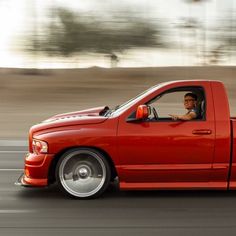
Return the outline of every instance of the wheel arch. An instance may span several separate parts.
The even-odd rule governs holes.
[[[100,152],[105,157],[108,162],[111,169],[111,179],[113,179],[117,176],[118,176],[115,166],[115,165],[111,157],[107,152],[100,148],[92,146],[71,146],[73,147],[69,147],[62,150],[58,153],[56,154],[51,163],[49,168],[48,175],[48,184],[52,184],[55,182],[56,178],[55,176],[56,172],[56,167],[59,160],[62,156],[63,154],[72,149],[79,148],[87,148]]]

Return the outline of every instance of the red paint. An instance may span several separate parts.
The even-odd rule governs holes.
[[[25,174],[23,181],[26,185],[39,186],[48,186],[49,169],[55,157],[65,150],[76,147],[92,147],[103,151],[111,158],[118,175],[121,189],[236,189],[236,118],[230,118],[228,101],[224,85],[217,81],[196,81],[174,81],[161,84],[145,93],[131,103],[119,109],[110,116],[100,116],[105,107],[97,108],[71,113],[57,115],[40,124],[31,127],[29,136],[30,152],[25,159]],[[145,104],[153,98],[168,90],[187,86],[198,86],[204,89],[206,102],[206,119],[202,120],[153,122],[145,120],[135,120],[135,113],[139,117],[145,117],[148,111],[146,106],[141,106],[137,112],[138,107]],[[32,139],[42,140],[48,144],[48,154],[34,154],[32,150]],[[131,114],[134,114],[133,118],[129,120]]]

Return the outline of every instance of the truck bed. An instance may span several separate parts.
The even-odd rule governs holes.
[[[236,146],[236,117],[230,117],[231,131],[231,155],[230,162],[233,164],[229,165],[230,169],[229,176],[229,183],[228,188],[231,189],[236,189],[236,150],[235,152]]]

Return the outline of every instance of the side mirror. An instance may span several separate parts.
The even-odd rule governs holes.
[[[147,119],[149,115],[149,110],[147,105],[139,105],[136,111],[136,120],[140,120]]]

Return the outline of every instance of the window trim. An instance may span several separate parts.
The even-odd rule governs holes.
[[[152,122],[162,122],[160,123],[167,122],[202,122],[207,121],[207,106],[206,93],[204,88],[205,87],[196,85],[197,86],[182,86],[169,89],[159,94],[144,104],[148,106],[153,101],[160,99],[163,95],[170,93],[176,92],[180,91],[179,92],[189,91],[194,92],[194,90],[196,90],[200,91],[201,95],[201,102],[204,101],[205,101],[205,114],[203,118],[199,119],[193,119],[188,121],[178,120],[173,120],[170,118],[170,120],[157,120],[153,119],[141,120],[137,121],[134,117],[136,112],[137,107],[127,118],[126,121],[129,122]],[[168,118],[170,117],[161,117],[164,118]]]

